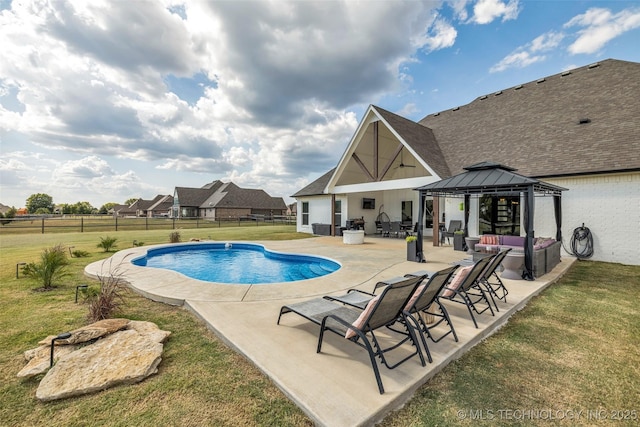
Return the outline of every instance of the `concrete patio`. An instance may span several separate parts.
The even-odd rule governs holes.
[[[136,291],[153,300],[187,307],[205,322],[207,326],[229,345],[248,358],[261,370],[319,426],[370,426],[407,402],[418,388],[445,367],[506,323],[510,316],[525,306],[529,300],[562,276],[575,260],[567,257],[551,272],[534,281],[504,280],[509,292],[507,303],[497,303],[501,311],[492,317],[488,312],[476,317],[479,325],[476,330],[464,305],[445,302],[459,338],[457,344],[450,335],[437,344],[428,343],[434,361],[423,368],[415,357],[395,369],[380,368],[386,393],[380,396],[366,351],[333,333],[325,336],[322,353],[316,353],[318,326],[292,313],[283,316],[280,325],[275,325],[280,309],[285,304],[330,294],[340,294],[351,287],[372,291],[376,282],[420,270],[437,271],[467,257],[466,252],[454,251],[451,246],[435,247],[425,240],[426,263],[406,262],[406,245],[403,239],[367,237],[363,245],[344,245],[341,237],[317,237],[303,240],[257,242],[272,250],[317,255],[331,258],[343,264],[341,269],[330,275],[306,281],[263,285],[227,285],[198,281],[170,271],[135,266],[127,262],[133,257],[145,254],[147,248],[134,248],[117,252],[110,261],[91,264],[84,270],[88,276],[103,274],[116,267]]]

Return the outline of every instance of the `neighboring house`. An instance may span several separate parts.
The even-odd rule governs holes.
[[[297,203],[292,203],[288,205],[287,206],[286,216],[296,216],[297,212]]]
[[[151,201],[151,203],[147,209],[146,214],[147,217],[169,217],[171,214],[173,206],[173,197],[169,195],[159,195]]]
[[[344,227],[350,218],[364,218],[366,233],[374,234],[376,219],[386,217],[393,221],[418,222],[419,197],[414,189],[464,172],[464,167],[486,161],[509,166],[519,174],[568,189],[562,195],[562,228],[564,247],[568,249],[572,231],[584,224],[592,233],[594,240],[594,260],[640,265],[640,259],[640,153],[640,64],[612,59],[571,70],[482,96],[466,105],[429,115],[416,123],[373,105],[369,107],[336,167],[293,195],[298,203],[298,231],[311,233],[315,222]],[[507,212],[515,226],[498,232],[523,235],[520,194],[507,197],[487,197],[470,199],[469,235],[477,235],[496,229],[498,218]],[[464,220],[463,198],[427,199],[424,234],[432,233],[434,223],[447,225],[451,219]],[[556,236],[552,197],[536,197],[535,236]],[[435,211],[440,213],[436,219],[430,214]]]
[[[217,219],[235,219],[253,216],[268,217],[286,215],[287,206],[282,198],[272,197],[263,190],[259,189],[246,189],[239,187],[232,182],[226,183],[219,181],[214,181],[200,188],[176,187],[174,192],[173,217]]]
[[[137,216],[137,212],[135,208],[132,208],[133,204],[131,206],[127,205],[116,205],[112,207],[109,211],[109,213],[113,214],[114,217],[133,217]]]
[[[169,195],[157,195],[154,199],[150,200],[138,199],[130,205],[116,205],[109,210],[109,213],[119,217],[169,217],[171,213],[173,205],[173,197]]]
[[[0,204],[0,214],[4,215],[12,208],[9,206],[7,206],[1,203]]]

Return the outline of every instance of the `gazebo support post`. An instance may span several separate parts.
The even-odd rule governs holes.
[[[526,192],[525,219],[525,224],[526,233],[524,250],[525,252],[525,268],[523,272],[523,279],[528,280],[533,280],[535,279],[533,271],[533,253],[534,227],[534,217],[535,207],[534,190],[533,186],[529,186]]]
[[[416,245],[417,257],[417,261],[421,263],[426,261],[424,256],[423,241],[423,223],[424,213],[426,201],[426,194],[420,190],[419,195],[419,213],[418,217],[417,238]]]

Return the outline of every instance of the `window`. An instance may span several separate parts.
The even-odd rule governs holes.
[[[433,199],[428,199],[426,200],[425,201],[425,223],[424,227],[427,228],[433,228]]]
[[[334,225],[339,227],[340,225],[341,227],[341,200],[335,200],[334,207]]]
[[[479,219],[479,234],[520,235],[520,196],[495,196],[485,195],[480,198]]]
[[[309,225],[309,202],[302,202],[302,225]]]
[[[404,223],[411,224],[413,223],[412,214],[412,201],[402,201],[402,222]]]

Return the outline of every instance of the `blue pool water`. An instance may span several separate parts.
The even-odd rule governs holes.
[[[240,284],[263,284],[304,280],[322,276],[334,272],[340,268],[340,264],[328,259],[314,256],[293,254],[269,251],[260,245],[245,243],[206,243],[195,244],[176,245],[148,250],[146,256],[137,258],[131,261],[134,265],[174,270],[192,278],[210,282]]]

